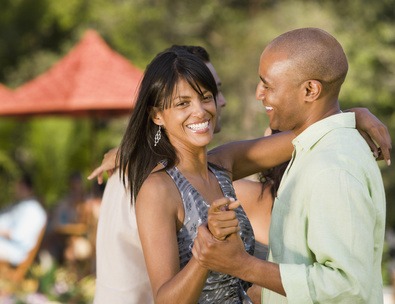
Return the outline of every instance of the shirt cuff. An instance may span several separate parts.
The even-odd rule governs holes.
[[[302,304],[313,303],[310,294],[308,284],[306,279],[307,277],[307,269],[305,265],[285,264],[279,264],[280,269],[281,281],[282,281],[283,287],[286,293],[287,300],[289,304]]]

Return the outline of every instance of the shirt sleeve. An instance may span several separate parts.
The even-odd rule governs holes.
[[[280,271],[283,284],[289,303],[341,303],[346,299],[351,303],[367,302],[370,288],[370,281],[373,276],[375,243],[374,230],[377,213],[369,193],[368,186],[345,170],[339,169],[327,169],[317,174],[311,179],[312,183],[306,188],[311,197],[307,197],[308,220],[307,237],[307,243],[312,259],[317,261],[311,265],[294,265],[280,264]]]

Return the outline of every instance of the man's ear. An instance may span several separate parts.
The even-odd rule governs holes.
[[[161,126],[163,125],[161,112],[160,111],[158,107],[152,107],[150,111],[150,116],[152,120],[156,125]]]
[[[323,87],[321,82],[317,80],[307,80],[304,84],[304,89],[305,95],[304,97],[307,102],[312,102],[318,99],[321,95]]]

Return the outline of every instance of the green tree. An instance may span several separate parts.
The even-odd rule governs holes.
[[[197,2],[188,2],[180,0],[98,0],[94,1],[84,0],[56,1],[46,0],[3,0],[0,5],[0,65],[0,81],[11,87],[15,87],[40,74],[66,54],[88,28],[96,29],[111,47],[143,69],[156,53],[174,44],[193,44],[205,46],[223,82],[223,90],[228,102],[223,115],[224,131],[216,136],[214,144],[236,139],[260,136],[267,125],[267,119],[259,102],[255,100],[254,92],[258,79],[257,68],[260,54],[266,44],[277,35],[294,28],[310,26],[323,28],[336,36],[344,47],[350,62],[350,70],[341,95],[342,107],[365,106],[385,122],[393,134],[395,127],[394,115],[395,65],[395,0],[370,1],[364,0],[347,1],[303,0],[298,1],[254,0],[204,0]],[[63,119],[54,117],[43,120],[39,118],[21,121],[12,119],[0,121],[0,178],[10,179],[14,170],[20,162],[27,162],[36,175],[37,187],[50,205],[64,190],[68,172],[78,169],[86,173],[101,161],[102,155],[106,149],[119,143],[126,119],[116,119],[105,122],[86,119]],[[394,172],[383,165],[382,170],[387,190],[388,202],[392,201],[395,195]],[[393,204],[389,204],[389,214],[394,214]]]

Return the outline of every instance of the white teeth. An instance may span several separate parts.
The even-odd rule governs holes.
[[[273,107],[267,106],[265,106],[266,110],[271,111],[269,110],[273,110]]]
[[[206,122],[195,124],[188,125],[187,127],[191,129],[192,130],[197,131],[202,130],[208,127],[209,122],[207,120]]]

